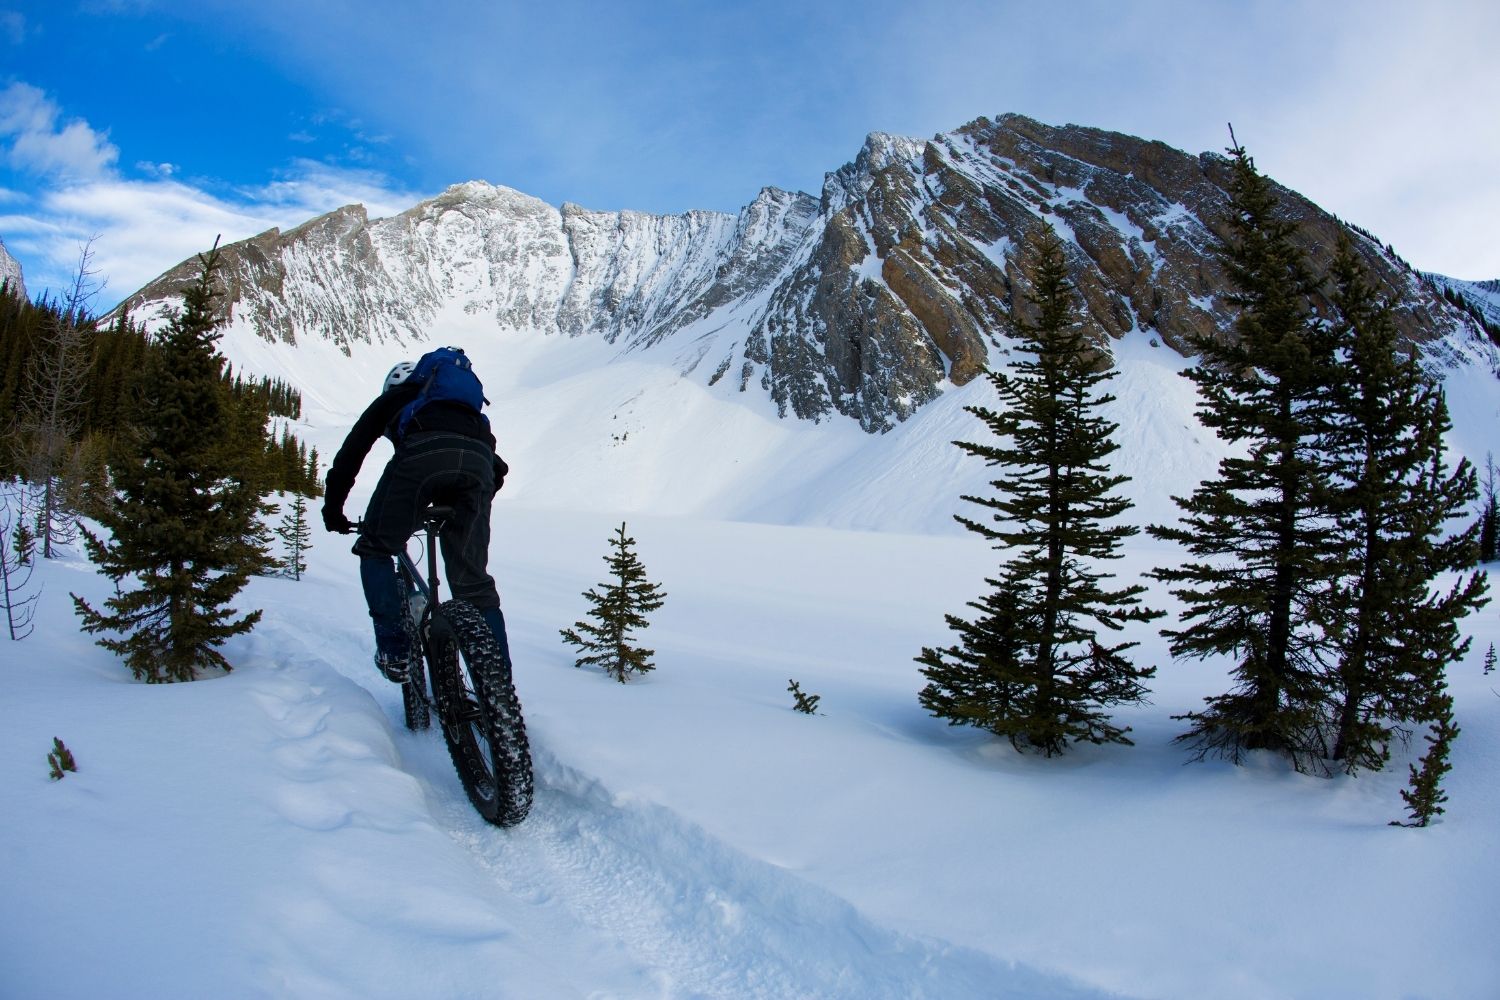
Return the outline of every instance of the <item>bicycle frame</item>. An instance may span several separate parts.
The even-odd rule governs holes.
[[[449,512],[444,509],[435,507],[429,509],[424,524],[426,534],[427,576],[425,580],[410,556],[404,549],[397,554],[399,560],[422,595],[427,599],[429,608],[439,602],[438,592],[440,587],[437,560],[437,533],[446,521]]]
[[[445,620],[433,613],[439,602],[440,582],[438,563],[438,533],[452,513],[450,508],[434,506],[424,511],[427,574],[425,579],[405,548],[396,555],[407,576],[425,601],[418,625],[417,641],[421,643],[424,656],[430,661],[433,653],[433,640],[444,638],[447,631]],[[439,634],[432,635],[435,623]]]

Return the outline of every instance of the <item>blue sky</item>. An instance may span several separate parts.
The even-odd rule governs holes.
[[[376,215],[399,211],[460,181],[483,178],[556,203],[657,212],[739,209],[764,185],[818,192],[824,174],[853,158],[870,130],[926,137],[982,116],[1017,111],[1050,123],[1074,122],[1158,139],[1191,152],[1225,147],[1229,120],[1265,172],[1384,238],[1418,267],[1471,279],[1500,277],[1500,132],[1493,123],[1500,92],[1493,40],[1500,36],[1500,5],[1488,0],[1262,0],[1150,0],[767,2],[488,2],[365,0],[0,0],[0,238],[23,264],[32,294],[62,285],[91,235],[107,306],[222,235],[227,242],[360,200]]]

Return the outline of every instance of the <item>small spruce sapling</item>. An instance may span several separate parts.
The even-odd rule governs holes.
[[[797,680],[789,680],[788,690],[795,698],[794,710],[804,714],[817,714],[817,706],[820,699],[820,695],[803,693]]]
[[[1452,741],[1460,731],[1451,720],[1451,697],[1444,695],[1444,710],[1433,724],[1433,732],[1425,736],[1430,748],[1418,764],[1409,765],[1409,787],[1402,790],[1401,795],[1407,806],[1409,817],[1407,821],[1392,821],[1391,825],[1426,828],[1435,817],[1445,812],[1442,804],[1447,801],[1447,795],[1441,788],[1442,777],[1452,768],[1448,756]]]
[[[1497,655],[1495,645],[1491,642],[1484,658],[1483,665],[1483,673],[1486,675],[1491,674],[1495,669],[1497,661]]]
[[[648,581],[644,567],[633,549],[636,540],[626,535],[626,526],[623,522],[611,540],[613,552],[604,558],[614,578],[583,593],[592,606],[589,617],[560,632],[563,639],[581,650],[574,666],[599,665],[623,684],[630,673],[644,673],[654,669],[651,659],[655,651],[634,645],[633,631],[649,627],[647,615],[661,607],[666,596],[659,585]]]
[[[48,753],[48,762],[50,766],[50,776],[52,780],[61,780],[66,772],[77,772],[77,767],[72,753],[62,742],[59,738],[54,737],[54,749]]]
[[[307,516],[306,498],[299,493],[294,495],[292,502],[275,533],[282,540],[286,555],[283,561],[283,574],[299,582],[301,575],[308,570],[304,555],[311,546],[311,531]]]
[[[11,537],[12,550],[19,565],[23,567],[29,567],[32,563],[32,559],[35,552],[37,536],[35,531],[23,520],[18,520]]]

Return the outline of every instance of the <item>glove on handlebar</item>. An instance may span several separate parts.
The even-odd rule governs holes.
[[[342,510],[326,507],[322,511],[323,521],[326,529],[331,532],[343,534],[353,533],[354,526],[344,514]]]

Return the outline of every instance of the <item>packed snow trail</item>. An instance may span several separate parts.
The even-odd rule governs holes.
[[[972,997],[1098,998],[1106,995],[939,942],[918,940],[872,924],[843,900],[769,864],[738,853],[666,809],[642,800],[623,800],[542,752],[537,755],[539,790],[533,814],[518,829],[502,835],[476,819],[463,797],[435,780],[432,792],[449,833],[482,860],[502,891],[615,940],[654,971],[663,996],[780,1000],[799,997],[859,1000]]]

